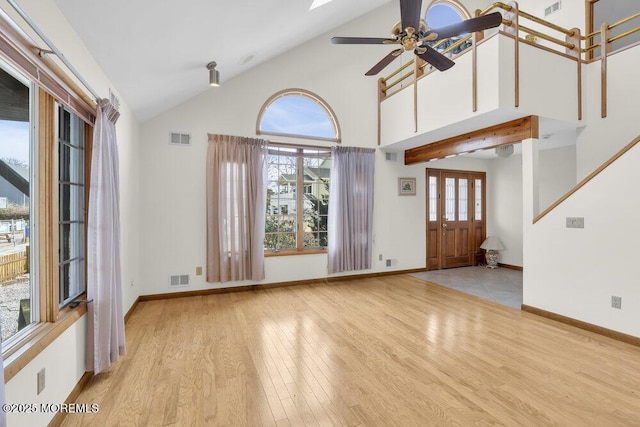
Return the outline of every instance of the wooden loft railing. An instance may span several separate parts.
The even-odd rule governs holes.
[[[515,93],[514,106],[518,107],[520,102],[519,63],[519,52],[521,43],[536,47],[575,60],[577,73],[577,118],[582,121],[582,64],[598,60],[602,60],[602,94],[602,118],[607,116],[607,57],[613,53],[610,48],[612,42],[622,39],[640,31],[640,25],[616,36],[611,36],[611,30],[630,21],[640,18],[640,12],[612,24],[603,24],[599,30],[582,37],[578,28],[568,29],[535,16],[519,9],[517,2],[504,3],[497,1],[484,10],[476,10],[475,16],[485,15],[499,9],[503,15],[502,27],[498,33],[514,38]],[[379,79],[378,90],[379,103],[403,89],[413,85],[414,89],[414,119],[417,132],[417,102],[418,96],[417,81],[434,71],[432,66],[418,57],[415,57],[389,75]],[[472,111],[477,111],[477,46],[485,39],[484,32],[476,32],[454,42],[450,39],[442,40],[432,46],[437,49],[446,43],[450,44],[440,52],[455,58],[470,52],[472,56]],[[600,56],[593,59],[587,59],[591,52],[600,47]],[[378,111],[379,128],[381,117],[381,109],[379,104]],[[537,38],[546,41],[546,46],[537,42]],[[592,43],[597,36],[602,40],[598,43]],[[453,54],[458,47],[463,47],[461,52]],[[532,24],[539,26],[539,30],[532,28]]]

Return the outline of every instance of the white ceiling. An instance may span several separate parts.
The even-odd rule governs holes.
[[[57,4],[121,95],[140,120],[144,121],[208,89],[208,74],[205,65],[211,61],[217,62],[222,82],[313,38],[362,15],[391,0],[335,0],[309,12],[313,0],[190,0],[186,1],[166,0],[55,0]]]

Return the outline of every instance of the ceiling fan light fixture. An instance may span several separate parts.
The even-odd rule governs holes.
[[[219,72],[214,68],[218,65],[217,64],[214,60],[206,65],[206,67],[209,71],[209,85],[213,87],[219,87],[220,85],[219,80],[220,82],[220,76]]]

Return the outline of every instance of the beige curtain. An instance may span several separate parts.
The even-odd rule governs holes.
[[[87,348],[87,371],[97,374],[105,370],[121,356],[125,354],[125,333],[122,303],[122,293],[120,239],[119,176],[118,150],[116,132],[116,123],[120,114],[108,100],[99,100],[94,131],[90,183],[89,206],[87,228],[87,297],[90,302],[88,307]]]
[[[374,182],[375,149],[370,149],[332,146],[332,162],[331,166],[328,221],[328,273],[367,269],[371,268]]]
[[[266,140],[233,136],[209,134],[209,143],[207,161],[207,282],[221,282],[264,279],[264,245],[266,201],[266,178],[268,147]]]

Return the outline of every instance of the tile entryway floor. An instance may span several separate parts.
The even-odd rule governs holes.
[[[483,266],[474,266],[431,271],[412,274],[412,276],[451,288],[518,309],[522,307],[522,272],[506,268],[490,269]]]

